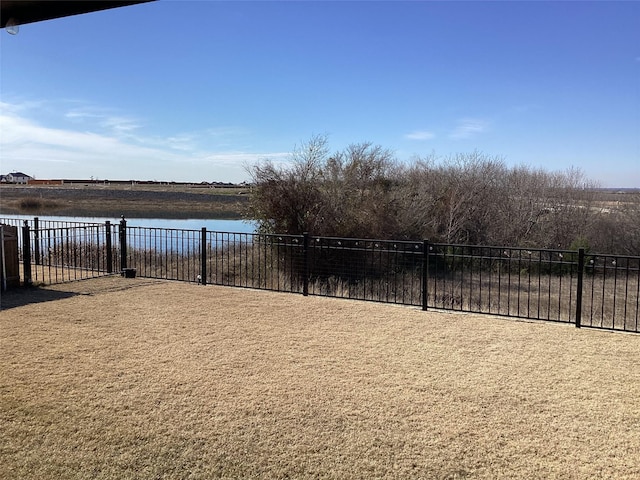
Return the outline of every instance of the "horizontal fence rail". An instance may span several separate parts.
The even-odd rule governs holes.
[[[403,241],[248,233],[241,233],[126,226],[126,220],[111,224],[5,219],[0,218],[0,223],[18,226],[20,260],[23,264],[25,280],[54,283],[129,271],[144,277],[390,303],[433,309],[453,310],[574,324],[578,326],[640,333],[640,257],[599,254],[580,251],[444,244],[422,241]]]

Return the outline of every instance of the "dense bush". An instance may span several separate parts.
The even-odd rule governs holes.
[[[391,151],[369,143],[355,144],[331,154],[326,136],[315,136],[294,151],[290,163],[279,165],[266,161],[249,168],[254,184],[249,215],[258,221],[262,231],[295,234],[308,232],[314,235],[390,239],[430,240],[434,242],[532,247],[566,248],[579,241],[593,251],[640,254],[640,209],[637,202],[626,202],[618,208],[604,208],[596,185],[576,169],[558,172],[523,166],[508,167],[500,157],[492,157],[478,151],[439,158],[434,155],[416,159],[408,164],[398,162]]]

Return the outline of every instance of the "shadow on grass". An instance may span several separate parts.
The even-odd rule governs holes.
[[[148,279],[138,278],[130,279],[122,278],[118,275],[108,275],[65,282],[69,286],[69,290],[60,290],[64,284],[58,284],[52,288],[36,286],[15,288],[1,293],[0,302],[0,311],[31,304],[60,300],[77,296],[87,296],[124,291],[151,286],[163,281],[158,279]]]
[[[82,294],[77,292],[53,290],[45,289],[34,286],[32,287],[21,287],[2,292],[0,302],[0,310],[5,310],[30,304],[48,302],[73,297]]]

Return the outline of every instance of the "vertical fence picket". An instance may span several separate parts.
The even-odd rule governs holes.
[[[578,329],[581,327],[582,311],[583,283],[584,266],[585,258],[585,251],[583,247],[578,250],[577,280],[576,295],[576,304],[575,321],[575,325]]]
[[[310,261],[309,256],[309,234],[306,232],[304,232],[302,237],[303,247],[303,296],[308,296],[309,292]]]
[[[120,222],[119,234],[120,246],[120,266],[121,272],[125,271],[127,267],[127,229],[126,224],[127,224],[126,220],[123,216]]]
[[[40,251],[39,234],[40,236],[39,227],[39,219],[36,215],[33,222],[34,240],[34,250],[33,248],[34,255],[34,259],[35,265],[40,265]]]
[[[23,252],[24,285],[32,285],[31,255],[30,228],[26,219],[22,228]]]
[[[110,221],[105,221],[105,243],[106,257],[105,261],[106,265],[106,272],[110,275],[113,271],[113,259],[111,229],[111,225]]]
[[[429,242],[426,240],[423,241],[422,256],[422,280],[421,282],[422,286],[421,290],[422,300],[422,310],[425,311],[428,309],[428,288],[429,266]]]
[[[201,270],[201,281],[202,285],[207,285],[207,231],[206,227],[202,227],[201,232],[201,239],[200,243],[201,249],[200,248]]]

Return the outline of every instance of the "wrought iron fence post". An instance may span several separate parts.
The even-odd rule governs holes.
[[[201,234],[201,284],[206,286],[207,282],[207,232],[206,227],[202,227]]]
[[[309,278],[310,274],[309,251],[309,236],[308,232],[304,232],[303,235],[303,271],[303,296],[308,296],[309,292]]]
[[[34,217],[34,250],[35,264],[40,265],[40,251],[39,230],[39,219],[38,217]]]
[[[30,229],[27,221],[25,220],[22,228],[23,244],[23,259],[24,281],[24,285],[28,286],[32,285],[31,256],[30,233]]]
[[[585,258],[585,251],[583,247],[578,250],[578,271],[576,299],[576,311],[575,326],[579,329],[581,326],[582,301],[583,293],[583,278]]]
[[[106,258],[106,269],[109,274],[113,272],[113,268],[112,249],[111,226],[110,221],[106,221],[105,224]]]
[[[127,242],[126,221],[123,215],[120,224],[119,232],[120,248],[120,264],[121,272],[124,272],[127,268]]]
[[[429,261],[429,240],[423,240],[423,250],[422,273],[422,310],[426,311],[428,307],[428,283]]]

